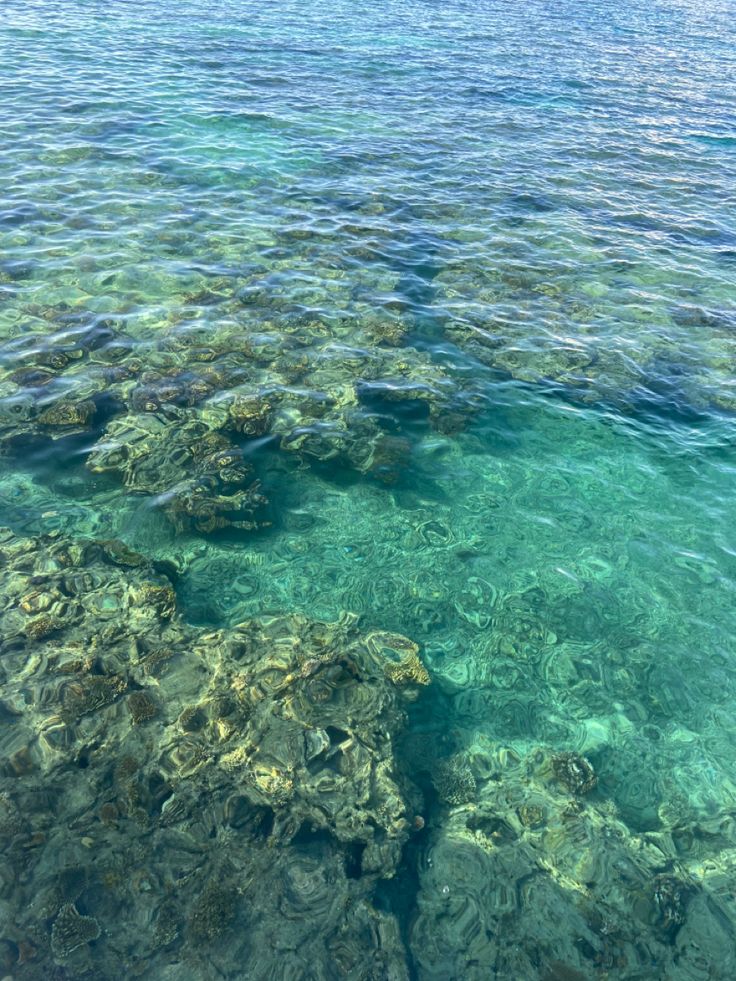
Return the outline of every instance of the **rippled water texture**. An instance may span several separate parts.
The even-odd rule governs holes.
[[[0,14],[0,518],[0,844],[0,975],[6,978],[299,981],[580,981],[586,979],[732,979],[736,974],[736,453],[736,23],[732,2],[336,2],[4,0]]]

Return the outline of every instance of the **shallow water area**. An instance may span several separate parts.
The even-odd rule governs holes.
[[[0,456],[0,844],[0,975],[21,979],[382,979],[424,981],[732,978],[736,972],[736,530],[735,330],[736,44],[729,3],[502,3],[253,4],[247,0],[168,4],[9,0],[0,27]]]

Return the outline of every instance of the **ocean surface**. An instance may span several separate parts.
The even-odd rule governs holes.
[[[0,526],[0,964],[4,981],[139,978],[149,981],[538,981],[731,979],[736,976],[736,11],[732,0],[272,2],[245,0],[4,0],[0,14]]]

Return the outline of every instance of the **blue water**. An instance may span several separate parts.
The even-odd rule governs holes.
[[[0,837],[8,862],[0,878],[0,975],[15,978],[261,979],[435,981],[732,978],[736,972],[736,530],[736,29],[732,2],[655,1],[303,3],[4,0],[0,18],[0,524],[8,527],[0,545]]]

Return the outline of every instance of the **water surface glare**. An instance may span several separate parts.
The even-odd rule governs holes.
[[[324,2],[5,0],[0,17],[0,839],[0,977],[35,981],[135,977],[150,981],[588,981],[730,981],[736,974],[736,55],[733,2],[681,0]]]

